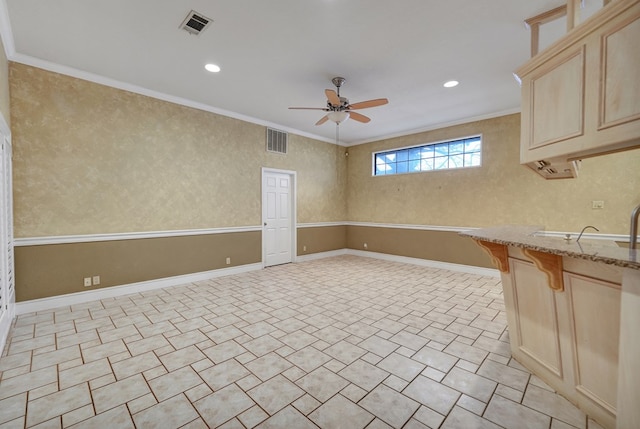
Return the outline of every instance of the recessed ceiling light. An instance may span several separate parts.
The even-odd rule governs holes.
[[[451,88],[456,86],[460,83],[459,82],[455,80],[453,80],[445,82],[443,86],[447,88]]]
[[[211,63],[205,65],[205,69],[210,72],[215,73],[219,72],[221,70],[219,66]]]

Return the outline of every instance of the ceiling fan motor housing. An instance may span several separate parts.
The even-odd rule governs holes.
[[[332,105],[330,101],[328,99],[327,104],[327,108],[331,111],[341,111],[347,109],[349,105],[349,100],[345,97],[339,96],[340,101],[340,105]]]

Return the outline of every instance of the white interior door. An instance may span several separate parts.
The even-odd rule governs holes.
[[[294,173],[263,169],[263,189],[262,193],[263,203],[263,244],[264,266],[270,266],[293,262],[293,254],[295,247],[295,198]]]

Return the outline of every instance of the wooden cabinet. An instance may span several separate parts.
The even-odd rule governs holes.
[[[563,352],[571,347],[567,337],[560,334],[568,330],[570,325],[567,313],[566,296],[549,289],[547,276],[522,254],[518,251],[515,257],[509,257],[509,281],[503,280],[504,294],[507,313],[512,355],[521,363],[558,390],[571,390],[574,386],[573,366],[571,360],[563,359]],[[513,255],[515,249],[510,249],[510,254]]]
[[[630,269],[623,270],[621,306],[621,325],[619,335],[620,345],[619,349],[618,376],[617,428],[621,429],[626,428],[640,427],[640,408],[637,403],[640,397],[640,366],[637,361],[640,354],[640,336],[637,329],[640,325],[640,270]]]
[[[618,357],[620,321],[621,287],[617,284],[572,273],[565,273],[566,292],[569,302],[570,328],[569,335],[574,366],[576,401],[585,408],[590,409],[592,416],[611,427],[614,427],[617,403]]]
[[[550,289],[548,275],[539,269],[520,248],[509,247],[509,272],[502,275],[512,353],[515,358],[606,428],[615,428],[617,400],[622,268],[566,257],[562,258],[562,291]]]
[[[521,163],[529,166],[547,178],[566,176],[575,176],[575,169],[570,161],[616,151],[640,147],[640,25],[640,0],[615,0],[568,33],[560,40],[533,58],[516,72],[522,83]]]

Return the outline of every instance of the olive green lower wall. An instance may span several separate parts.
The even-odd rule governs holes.
[[[16,302],[20,302],[141,282],[262,262],[261,231],[248,231],[201,235],[59,244],[19,246],[15,247]],[[472,240],[459,236],[458,232],[344,225],[297,228],[297,256],[346,249],[364,250],[363,243],[367,243],[368,251],[400,256],[489,268],[493,268],[489,258]],[[83,278],[100,276],[101,285],[84,287]],[[231,265],[226,264],[226,257],[231,258]]]
[[[456,231],[440,231],[378,226],[368,226],[341,225],[337,226],[298,228],[297,256],[342,249],[367,250],[372,252],[457,264],[489,268],[495,268],[486,253],[469,238],[461,237]],[[367,243],[367,249],[364,249],[364,243]]]
[[[362,226],[347,226],[347,245],[349,249],[363,250],[400,256],[488,268],[494,268],[489,257],[469,238],[463,237],[453,231],[442,231]],[[364,243],[367,243],[367,249],[364,249]]]
[[[344,225],[338,225],[334,226],[326,226],[298,228],[297,233],[297,256],[343,249],[347,247],[347,227]]]
[[[62,244],[26,246],[15,247],[16,298],[18,302],[151,280],[261,262],[261,231],[250,231],[203,235]],[[100,275],[101,284],[97,286],[83,287],[83,278]],[[231,257],[231,265],[226,264],[226,257]]]

